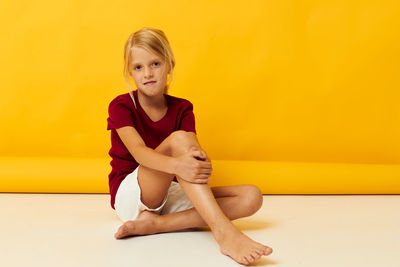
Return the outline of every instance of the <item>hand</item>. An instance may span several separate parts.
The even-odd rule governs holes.
[[[177,166],[175,170],[175,174],[187,181],[193,183],[206,183],[209,181],[208,177],[211,176],[212,168],[211,163],[205,152],[199,148],[192,146],[188,152],[178,157],[177,156],[178,162]]]
[[[192,147],[195,151],[196,149],[200,151],[202,155],[199,157],[197,156],[195,157],[196,159],[208,162],[211,162],[211,160],[205,152],[205,151],[200,148],[194,146]]]

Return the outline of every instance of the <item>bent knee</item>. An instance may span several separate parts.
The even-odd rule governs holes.
[[[243,199],[244,197],[244,203],[249,214],[248,216],[249,216],[257,212],[262,206],[263,200],[263,196],[261,191],[257,186],[253,185],[243,185],[244,189],[244,194]]]
[[[171,133],[170,136],[171,139],[174,144],[180,144],[188,139],[188,137],[194,134],[193,132],[189,132],[182,130],[178,130]]]
[[[175,139],[184,138],[184,136],[185,136],[187,132],[183,130],[179,130],[175,131],[170,134],[171,138]]]
[[[195,133],[183,130],[178,130],[173,132],[172,131],[171,135],[177,138],[185,138],[189,135],[193,135]]]

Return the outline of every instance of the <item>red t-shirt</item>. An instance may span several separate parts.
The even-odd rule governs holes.
[[[167,113],[163,118],[156,122],[152,121],[141,107],[137,95],[137,89],[133,93],[137,108],[136,110],[129,93],[120,95],[113,99],[109,105],[108,111],[109,115],[108,120],[107,130],[111,130],[111,148],[108,152],[112,159],[110,163],[112,170],[109,176],[109,186],[111,198],[111,207],[115,209],[114,204],[117,191],[120,184],[127,175],[135,170],[139,164],[132,156],[123,143],[115,129],[127,126],[131,126],[135,128],[145,142],[146,146],[154,149],[167,137],[173,132],[179,130],[190,131],[196,133],[195,126],[195,119],[193,111],[193,106],[191,102],[185,99],[179,98],[165,94],[168,107]]]

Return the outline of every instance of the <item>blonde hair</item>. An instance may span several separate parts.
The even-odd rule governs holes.
[[[132,65],[131,61],[132,59],[132,47],[134,46],[143,48],[154,53],[160,57],[163,58],[165,63],[168,64],[170,72],[170,81],[172,81],[172,75],[175,64],[175,59],[173,53],[166,36],[163,31],[153,28],[145,27],[131,34],[125,44],[124,53],[124,68],[123,72],[128,91],[133,101],[136,109],[136,104],[132,92],[132,87],[130,79],[130,72]],[[164,90],[164,94],[168,93],[169,84],[167,79],[167,84]]]

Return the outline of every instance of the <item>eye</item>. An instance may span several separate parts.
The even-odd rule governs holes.
[[[157,64],[158,67],[160,64],[159,62],[155,62],[152,64]]]
[[[137,66],[133,69],[138,70],[138,68],[141,66]]]

